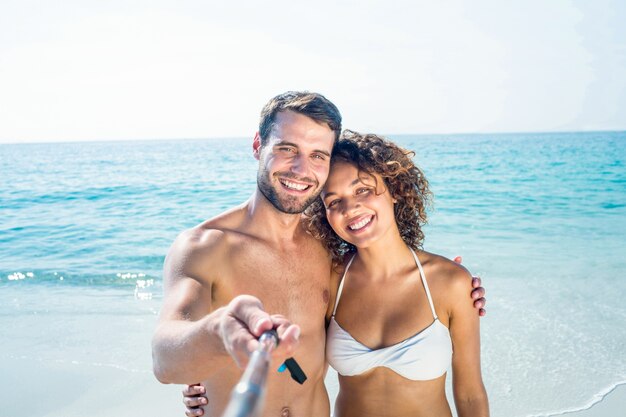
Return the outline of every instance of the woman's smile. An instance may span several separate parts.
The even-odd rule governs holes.
[[[347,227],[351,232],[356,233],[361,232],[368,228],[372,223],[373,218],[374,220],[374,215],[368,215],[366,216],[359,216],[355,219],[349,222]]]
[[[394,215],[393,200],[385,185],[384,179],[375,173],[369,173],[361,171],[352,163],[337,161],[332,164],[330,174],[322,194],[328,221],[331,226],[342,239],[359,247],[368,246],[384,236],[387,230],[395,225]]]

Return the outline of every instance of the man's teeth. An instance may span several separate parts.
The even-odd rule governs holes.
[[[303,184],[299,184],[286,180],[281,180],[281,183],[287,187],[295,190],[302,191],[308,188],[310,186]]]
[[[370,217],[364,219],[356,223],[348,225],[351,230],[357,230],[362,228],[369,223],[372,219],[371,215]]]

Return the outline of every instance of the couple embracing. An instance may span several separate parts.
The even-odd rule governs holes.
[[[258,338],[264,331],[275,328],[281,341],[273,354],[272,369],[276,369],[287,357],[294,356],[309,378],[300,386],[283,373],[270,372],[263,416],[330,416],[330,403],[323,380],[329,363],[338,371],[340,388],[335,407],[336,417],[367,416],[452,416],[445,393],[445,376],[451,367],[455,400],[458,416],[489,416],[488,403],[480,371],[479,315],[484,314],[484,291],[465,269],[451,260],[422,250],[426,210],[431,196],[426,178],[412,160],[412,153],[377,135],[341,131],[341,116],[336,106],[319,93],[287,92],[272,99],[262,110],[259,128],[253,142],[253,156],[258,160],[257,187],[248,201],[180,234],[167,255],[164,268],[164,302],[153,340],[154,375],[163,383],[202,383],[187,389],[187,415],[220,416]]]

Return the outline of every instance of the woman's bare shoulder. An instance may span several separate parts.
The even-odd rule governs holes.
[[[471,280],[472,276],[470,272],[462,265],[441,255],[423,251],[422,250],[420,258],[423,258],[423,265],[429,284],[432,283],[440,287],[446,291],[471,291]]]

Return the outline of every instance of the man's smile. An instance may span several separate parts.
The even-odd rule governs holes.
[[[283,187],[284,188],[290,191],[301,192],[307,191],[309,189],[314,185],[302,182],[291,179],[283,178],[279,178],[278,180]]]

